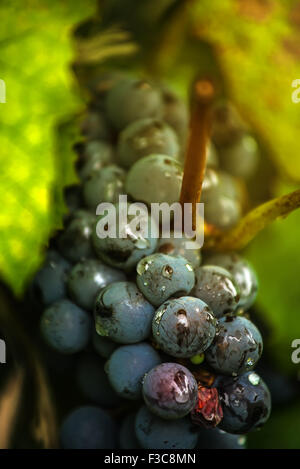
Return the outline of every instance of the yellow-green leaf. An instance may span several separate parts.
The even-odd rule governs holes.
[[[1,24],[0,35],[0,77],[6,84],[6,103],[0,105],[0,247],[0,274],[16,293],[21,293],[27,279],[34,271],[41,260],[41,249],[46,243],[49,235],[58,222],[57,214],[62,212],[62,202],[54,206],[51,202],[54,187],[60,192],[64,184],[72,182],[70,169],[58,175],[62,166],[55,163],[54,126],[60,117],[75,112],[81,106],[81,102],[74,90],[69,65],[72,59],[71,32],[74,25],[94,11],[96,0],[87,0],[82,9],[82,4],[68,0],[63,1],[39,0],[24,0],[21,6],[18,0],[2,1],[0,7]],[[59,155],[65,159],[65,169],[73,163],[69,155]]]
[[[271,155],[280,171],[285,173],[292,181],[300,182],[299,131],[300,103],[296,104],[292,100],[292,93],[296,90],[292,86],[293,81],[300,78],[300,54],[299,43],[300,39],[299,14],[296,14],[300,7],[299,0],[287,0],[280,2],[273,0],[262,2],[251,0],[224,0],[220,2],[211,2],[211,0],[201,0],[201,2],[191,2],[191,15],[194,19],[195,35],[210,42],[217,53],[219,63],[227,83],[229,94],[250,123],[259,133],[271,151]]]

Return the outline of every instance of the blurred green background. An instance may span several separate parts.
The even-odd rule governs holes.
[[[0,271],[4,285],[0,309],[2,330],[24,327],[24,317],[3,299],[12,293],[21,302],[27,285],[43,259],[43,253],[52,232],[61,227],[63,215],[66,211],[62,196],[64,187],[75,182],[73,143],[78,137],[76,121],[88,101],[88,92],[80,87],[75,79],[92,87],[94,78],[103,70],[112,68],[153,75],[169,84],[186,99],[190,83],[197,74],[211,76],[218,85],[220,95],[230,99],[254,131],[262,149],[262,164],[258,174],[251,182],[252,207],[300,188],[300,144],[299,139],[300,105],[292,102],[292,82],[300,77],[300,0],[225,0],[214,2],[206,0],[87,0],[83,1],[29,0],[2,0],[0,7],[1,22],[0,39],[0,77],[6,84],[6,103],[0,103]],[[300,228],[300,211],[296,211],[284,219],[276,220],[257,235],[244,251],[256,269],[261,283],[254,317],[268,329],[265,349],[272,366],[296,382],[300,369],[291,360],[291,342],[300,336],[300,254],[299,250]],[[250,448],[300,448],[300,400],[276,407],[266,427],[248,438]],[[16,314],[16,324],[8,317]],[[292,202],[291,210],[300,204]],[[30,346],[24,338],[24,347]]]

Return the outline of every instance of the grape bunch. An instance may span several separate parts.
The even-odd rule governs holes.
[[[261,334],[249,317],[249,310],[254,303],[257,291],[257,278],[250,264],[237,253],[203,253],[198,249],[187,249],[184,237],[160,237],[159,225],[147,236],[134,236],[126,224],[124,237],[104,238],[97,235],[96,227],[100,217],[95,214],[100,201],[115,204],[117,213],[123,209],[118,197],[125,193],[128,197],[127,208],[134,202],[171,204],[179,200],[183,174],[183,162],[188,136],[188,113],[183,101],[163,85],[146,80],[123,76],[119,73],[100,76],[81,126],[83,139],[75,146],[78,156],[76,168],[80,182],[66,189],[66,200],[69,210],[64,229],[55,235],[43,266],[32,281],[32,297],[43,310],[40,321],[41,334],[47,346],[64,356],[73,355],[76,360],[73,385],[78,387],[86,404],[73,409],[62,422],[60,442],[63,448],[135,448],[158,449],[242,448],[245,442],[245,434],[263,425],[270,415],[271,403],[269,389],[254,369],[262,353],[263,346]],[[203,188],[206,226],[224,230],[231,228],[242,215],[246,197],[245,179],[254,173],[258,158],[258,145],[230,103],[220,102],[215,108],[211,139],[207,151],[207,164]],[[151,216],[146,211],[141,214],[142,222],[149,225]]]

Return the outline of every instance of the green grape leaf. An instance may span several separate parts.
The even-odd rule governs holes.
[[[292,97],[293,93],[300,95],[291,83],[300,78],[299,44],[300,38],[299,18],[300,4],[299,0],[288,0],[281,2],[274,0],[263,1],[253,0],[225,0],[221,2],[212,2],[208,0],[203,0],[199,2],[191,2],[191,15],[194,19],[194,27],[196,36],[209,42],[215,50],[227,87],[227,93],[236,104],[249,123],[257,132],[270,150],[270,154],[279,170],[293,181],[300,182],[300,166],[298,133],[300,110],[300,103],[293,102]]]
[[[0,7],[1,22],[0,39],[0,78],[6,85],[6,103],[0,103],[0,209],[0,270],[2,278],[12,287],[16,294],[21,294],[26,282],[40,263],[42,256],[41,251],[53,229],[59,226],[63,207],[62,196],[58,197],[58,202],[53,205],[53,194],[61,193],[63,186],[75,182],[75,175],[72,171],[73,157],[65,148],[64,154],[57,154],[64,162],[58,162],[55,158],[55,125],[62,116],[74,114],[81,107],[82,103],[72,84],[72,77],[68,67],[72,57],[71,33],[74,25],[92,13],[95,8],[95,0],[87,0],[83,9],[81,4],[67,0],[63,2],[48,0],[23,0],[21,9],[18,0],[2,1]]]

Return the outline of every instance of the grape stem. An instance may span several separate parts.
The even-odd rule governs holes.
[[[197,205],[200,201],[203,181],[205,172],[207,151],[207,147],[210,131],[211,112],[212,104],[215,93],[214,86],[210,80],[205,79],[196,81],[193,88],[191,117],[190,122],[190,131],[185,159],[183,180],[180,198],[180,202],[184,211],[184,203],[192,203],[192,225],[194,231],[196,228],[196,223]]]
[[[220,233],[210,238],[205,244],[205,249],[222,252],[229,251],[236,251],[245,248],[256,236],[259,233],[272,222],[286,217],[292,212],[300,207],[300,189],[297,190],[266,202],[253,209],[244,216],[235,227],[225,233]]]

